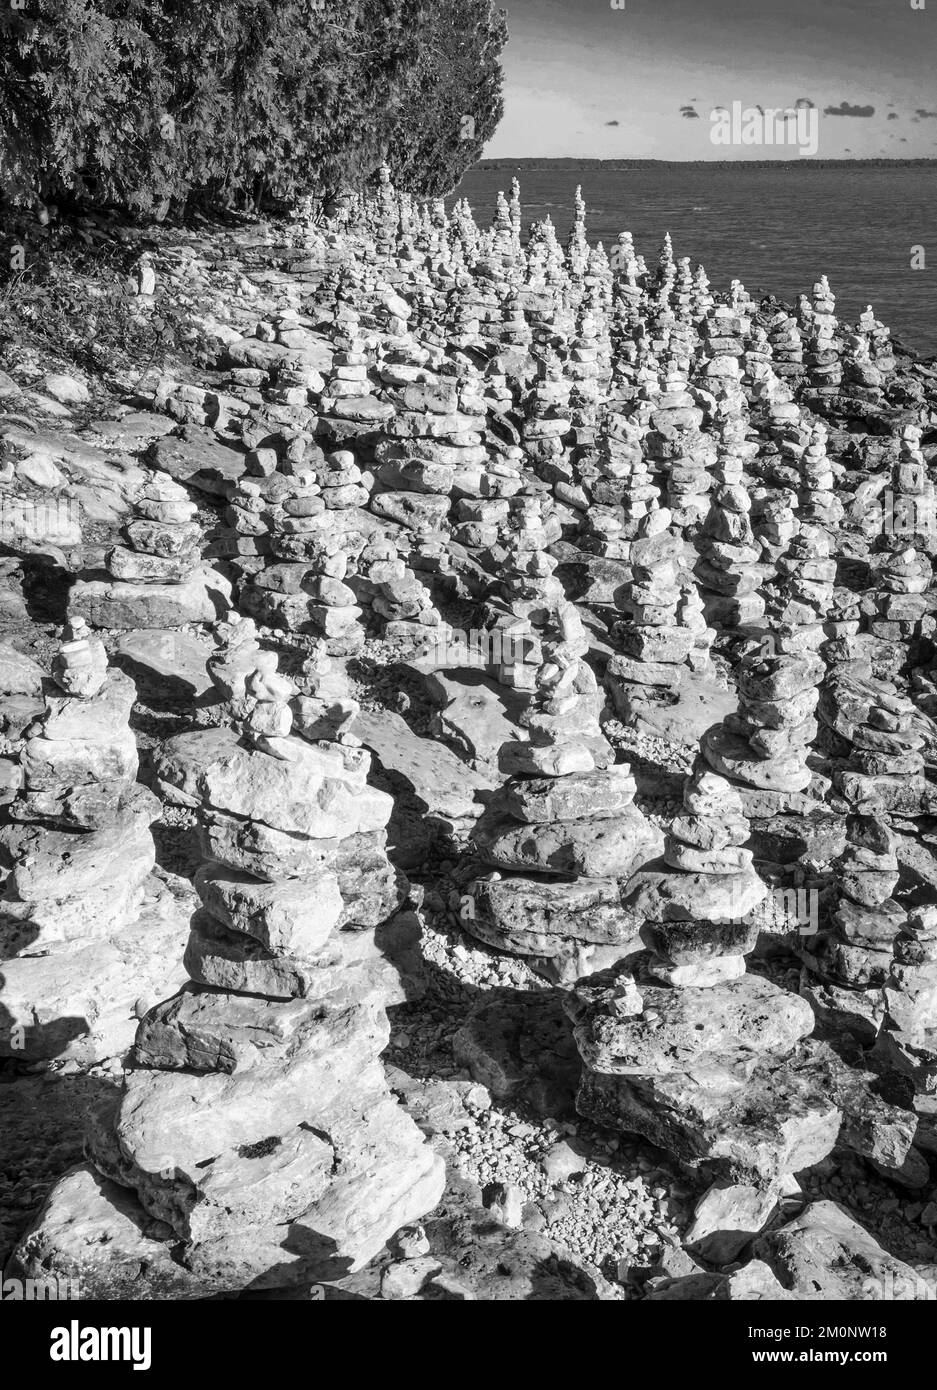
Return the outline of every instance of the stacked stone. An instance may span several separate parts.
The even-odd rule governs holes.
[[[544,284],[554,297],[568,286],[568,281],[564,254],[558,240],[552,219],[548,216],[542,222],[535,224],[534,239],[543,246],[542,258],[544,269]],[[530,255],[530,246],[527,253]]]
[[[472,835],[476,853],[494,871],[469,882],[461,920],[468,930],[486,944],[527,958],[534,967],[553,980],[568,983],[607,966],[640,948],[640,919],[621,909],[621,892],[634,871],[660,853],[661,835],[633,804],[636,787],[627,764],[597,770],[557,772],[555,776],[511,778],[496,795]]]
[[[610,390],[611,401],[615,403],[628,403],[634,398],[638,370],[641,358],[641,352],[637,338],[638,326],[630,323],[630,311],[621,307],[625,302],[620,298],[616,303],[613,337],[615,349]]]
[[[523,213],[520,183],[516,177],[512,179],[509,203],[512,230],[515,246],[519,251],[522,247],[522,217]]]
[[[298,693],[291,705],[297,730],[307,739],[314,742],[340,743],[352,747],[360,747],[360,741],[351,731],[360,710],[360,704],[352,697],[347,672],[343,664],[334,662],[328,653],[327,644],[319,642],[306,660],[296,681]]]
[[[470,205],[464,197],[454,205],[451,215],[451,223],[457,243],[461,248],[466,264],[470,265],[476,260],[480,233]]]
[[[503,307],[501,321],[498,331],[498,339],[501,349],[508,351],[524,351],[529,347],[532,340],[532,333],[526,317],[521,296],[513,293],[506,301]]]
[[[368,396],[373,388],[370,367],[371,358],[366,346],[366,340],[361,334],[361,320],[356,309],[348,305],[343,311],[337,326],[338,332],[334,340],[330,374],[322,389],[322,395],[330,400],[360,399]]]
[[[884,549],[870,557],[870,575],[871,589],[860,600],[860,609],[866,620],[866,629],[873,637],[889,643],[907,643],[918,634],[921,619],[929,607],[927,593],[932,581],[933,571],[930,556],[910,547],[899,551]]]
[[[644,270],[642,262],[636,254],[632,234],[628,232],[621,232],[612,251],[611,264],[617,271],[617,277],[614,284],[614,295],[625,304],[627,312],[627,321],[633,329],[641,316],[641,310],[644,298],[643,279]]]
[[[573,422],[578,428],[589,427],[595,423],[595,417],[603,387],[606,383],[601,355],[600,328],[594,305],[584,305],[578,317],[576,334],[571,343],[568,358],[564,365],[564,376],[573,383],[573,390],[579,402],[581,417]]]
[[[655,285],[658,292],[663,288],[666,294],[662,297],[668,302],[676,277],[677,264],[674,254],[672,238],[669,230],[664,236],[658,255],[658,259],[655,274]]]
[[[466,352],[483,348],[484,344],[481,334],[481,319],[479,315],[479,306],[472,298],[470,286],[459,284],[451,290],[447,298],[443,319],[440,325],[439,336],[453,351]],[[414,363],[405,361],[398,364],[405,370],[397,376],[416,379],[421,368]],[[424,333],[420,339],[425,345],[426,339]]]
[[[729,304],[734,312],[746,318],[751,318],[757,311],[757,306],[742,282],[734,277],[730,283]]]
[[[435,605],[431,591],[396,550],[391,543],[372,542],[362,556],[363,571],[371,594],[371,608],[384,623],[384,635],[389,639],[403,639],[409,642],[437,644],[444,640],[447,629]]]
[[[137,694],[133,681],[109,667],[104,649],[81,618],[66,627],[49,682],[30,677],[30,705],[23,708],[22,734],[9,748],[20,755],[16,776],[6,777],[9,796],[0,843],[7,874],[0,906],[0,959],[4,959],[4,1005],[12,1029],[22,1031],[18,1042],[7,1029],[0,1038],[0,1055],[30,1060],[72,1057],[87,1063],[122,1054],[132,1041],[132,1002],[156,982],[157,989],[172,977],[164,961],[147,953],[165,945],[165,933],[153,930],[144,941],[133,928],[144,898],[144,883],[155,864],[155,849],[150,827],[160,812],[157,798],[135,782],[139,759],[128,719]]]
[[[636,355],[634,365],[634,389],[638,398],[645,401],[653,401],[660,392],[660,379],[662,364],[654,345],[647,326],[642,324],[638,328],[635,335]]]
[[[759,442],[750,436],[746,417],[723,404],[714,411],[712,422],[715,438],[717,454],[712,470],[713,477],[717,483],[726,486],[739,486],[749,481],[749,471],[759,451]]]
[[[686,664],[689,671],[707,679],[715,679],[716,671],[712,656],[712,647],[717,635],[716,630],[708,624],[703,601],[693,575],[684,568],[679,578],[681,593],[677,616],[679,626],[693,635],[693,645],[687,655]]]
[[[687,335],[688,346],[694,344],[697,338],[696,330],[692,327],[694,300],[694,278],[689,256],[678,259],[676,279],[671,297],[671,304],[678,323]]]
[[[765,382],[773,375],[771,346],[766,331],[760,323],[753,323],[745,340],[743,358],[743,382],[754,399],[756,395],[755,387],[757,382]],[[760,391],[764,394],[764,386]]]
[[[902,930],[894,938],[892,959],[883,987],[885,1012],[884,1025],[877,1038],[874,1053],[877,1064],[886,1071],[901,1078],[912,1089],[914,1110],[918,1119],[916,1143],[920,1149],[932,1152],[937,1134],[937,1029],[935,1025],[934,1003],[937,990],[937,911],[933,904],[910,909]]]
[[[613,629],[613,635],[624,650],[610,657],[605,682],[617,712],[627,724],[632,721],[637,706],[676,690],[685,676],[688,661],[700,651],[696,643],[712,638],[704,622],[701,630],[697,621],[703,609],[698,604],[686,608],[686,576],[681,587],[682,542],[669,527],[672,517],[666,509],[661,509],[641,528],[643,533],[631,544],[629,562],[633,578],[625,587],[617,604],[627,617]]]
[[[270,629],[327,639],[333,654],[349,654],[363,644],[362,609],[353,590],[345,583],[352,554],[364,545],[364,536],[350,537],[340,517],[346,508],[355,515],[368,496],[350,452],[339,450],[319,472],[304,468],[292,476],[277,473],[264,480],[242,480],[232,491],[227,520],[236,528],[254,523],[268,527],[262,558],[239,562],[244,577],[238,592],[238,602],[244,612]],[[320,477],[330,485],[323,488]]]
[[[525,403],[525,418],[522,430],[522,446],[524,454],[536,474],[548,480],[548,466],[562,461],[566,448],[565,438],[571,429],[570,408],[571,383],[565,374],[558,355],[549,348],[541,360],[538,378]]]
[[[841,391],[844,397],[874,407],[880,406],[884,399],[884,389],[885,375],[872,360],[868,338],[860,330],[847,333],[842,364],[843,373]]]
[[[734,307],[726,305],[717,305],[707,314],[700,325],[702,361],[697,369],[697,381],[718,400],[724,399],[736,403],[740,410],[744,404],[742,361],[745,353],[745,340],[751,327],[751,320]]]
[[[704,267],[700,263],[697,267],[694,278],[693,313],[694,322],[699,323],[708,313],[713,306],[715,301],[710,289],[710,282]]]
[[[710,469],[717,456],[712,437],[701,430],[704,415],[687,386],[686,376],[673,367],[661,374],[661,394],[653,401],[652,428],[646,440],[647,455],[657,462],[666,480],[667,503],[673,514],[674,524],[680,528],[696,526],[709,511],[709,493],[712,483]]]
[[[877,551],[870,558],[869,590],[862,597],[860,606],[869,634],[881,641],[906,644],[919,634],[921,620],[930,607],[928,595],[932,581],[931,555],[934,551],[935,494],[920,447],[921,427],[912,424],[902,428],[900,455],[892,470],[891,489],[885,492],[877,534]]]
[[[807,374],[807,390],[811,400],[819,405],[838,396],[842,377],[840,355],[842,343],[838,336],[839,326],[835,313],[835,299],[825,275],[813,286],[814,302],[809,326],[808,349],[806,358]]]
[[[604,320],[610,306],[612,298],[614,278],[609,258],[605,251],[603,244],[600,242],[590,251],[583,279],[583,294],[579,305],[580,309],[587,308],[600,322]]]
[[[493,615],[493,628],[503,644],[497,679],[527,700],[519,718],[519,737],[503,745],[499,761],[511,779],[495,798],[473,834],[476,852],[496,872],[469,884],[470,908],[462,913],[465,926],[486,943],[527,957],[553,979],[574,979],[632,950],[638,923],[621,913],[619,881],[660,850],[659,836],[632,804],[636,787],[627,767],[612,767],[613,755],[599,728],[600,695],[593,674],[582,658],[588,646],[578,613],[564,598],[552,572],[556,562],[544,552],[550,536],[536,498],[517,498],[514,529],[502,565],[508,572],[501,616]]]
[[[785,552],[778,558],[771,615],[772,624],[769,636],[776,651],[796,656],[818,652],[828,634],[825,628],[832,613],[836,574],[836,562],[829,533],[822,527],[802,525],[798,527]],[[809,719],[805,726],[785,731],[791,742],[800,745],[812,743],[817,733],[815,721]]]
[[[501,646],[493,656],[497,681],[528,701],[519,718],[519,736],[502,747],[499,765],[510,775],[555,776],[607,766],[612,760],[611,750],[599,727],[601,697],[594,674],[582,658],[589,646],[578,610],[565,599],[563,588],[554,573],[558,562],[546,551],[559,532],[545,499],[520,495],[512,500],[506,537],[497,549],[497,570],[502,576],[500,597],[491,602],[490,638]]]
[[[574,284],[582,282],[589,259],[589,249],[586,231],[586,205],[582,195],[581,186],[577,186],[574,197],[574,218],[567,243],[566,258],[570,276]]]
[[[392,418],[394,411],[391,402],[379,399],[373,392],[368,343],[362,331],[360,314],[354,304],[344,305],[332,331],[333,362],[330,376],[324,387],[320,401],[317,436],[325,446],[333,449],[366,447],[383,423]]]
[[[809,440],[800,460],[802,483],[799,502],[799,512],[801,519],[827,527],[836,527],[843,520],[845,510],[835,490],[835,479],[832,463],[827,454],[827,429],[819,420],[811,429]]]
[[[848,1032],[864,1046],[875,1042],[885,1015],[884,985],[891,973],[896,942],[906,928],[906,910],[892,897],[900,875],[895,836],[886,819],[858,814],[847,817],[847,847],[835,863],[837,903],[826,926],[816,935],[805,940],[800,953],[812,976],[802,987],[820,1020],[832,1032]]]
[[[670,306],[670,296],[671,280],[665,279],[649,295],[644,327],[651,351],[659,358],[663,359],[667,355],[674,357],[676,353],[676,343],[671,349],[671,340],[677,325],[676,316]]]
[[[418,573],[447,573],[452,530],[449,516],[453,493],[484,496],[480,480],[488,458],[484,442],[487,405],[482,377],[465,354],[431,356],[413,343],[407,350],[400,349],[382,369],[385,390],[398,411],[375,448],[377,488],[371,499],[371,510],[396,536],[393,554],[389,549],[366,571],[369,582],[377,587],[371,605],[387,623],[387,635],[424,640],[428,629],[438,631],[444,627],[428,585]]]
[[[858,330],[866,339],[871,360],[875,368],[886,378],[894,372],[896,365],[890,331],[883,323],[876,319],[871,306],[867,306],[858,320]]]
[[[937,545],[937,502],[934,485],[929,476],[927,466],[921,448],[922,426],[910,422],[902,427],[897,461],[892,473],[891,517],[884,517],[881,530],[882,544],[893,549],[903,549],[909,546],[933,554]]]
[[[798,494],[786,489],[761,489],[753,501],[753,528],[764,562],[773,569],[799,531],[801,524],[797,517]]]
[[[206,662],[207,671],[221,698],[222,711],[230,717],[239,717],[243,703],[247,697],[246,680],[267,658],[260,655],[261,649],[257,627],[253,620],[233,611],[215,625],[213,632],[216,648]]]
[[[910,818],[927,812],[929,803],[924,776],[924,737],[918,730],[920,719],[912,702],[890,681],[872,678],[868,662],[860,659],[845,660],[831,669],[823,689],[818,715],[827,729],[840,737],[845,756],[833,773],[834,784],[853,810],[867,814],[892,811]],[[831,643],[825,654],[832,660],[856,641],[847,637],[841,643]]]
[[[110,580],[81,579],[72,586],[69,596],[69,616],[83,618],[96,628],[178,628],[190,623],[214,622],[220,608],[230,603],[230,584],[220,573],[201,561],[202,528],[195,519],[197,508],[184,488],[166,476],[152,472],[143,486],[133,508],[133,518],[123,529],[124,544],[113,547],[104,558]]]
[[[796,417],[799,413],[794,401],[794,392],[775,372],[773,362],[758,361],[753,362],[750,401],[752,409],[769,422],[772,429],[780,427],[781,420],[791,415]]]
[[[498,193],[496,214],[488,233],[482,234],[473,273],[494,294],[493,303],[497,304],[511,289],[523,282],[523,256],[515,242],[510,208],[503,193]]]
[[[775,314],[769,315],[764,325],[767,332],[772,352],[773,368],[776,375],[784,381],[796,386],[804,376],[804,353],[803,340],[796,319],[782,310],[778,310]]]
[[[749,831],[738,792],[700,762],[685,785],[683,814],[676,818],[666,841],[663,864],[637,873],[622,903],[646,922],[643,935],[651,951],[575,987],[567,1003],[584,1069],[577,1100],[579,1113],[604,1126],[639,1133],[686,1164],[723,1180],[769,1186],[825,1157],[836,1141],[842,1116],[830,1096],[829,1076],[805,1042],[815,1023],[807,1001],[745,971],[745,954],[754,948],[757,931],[750,917],[769,892],[752,868],[751,855],[743,846]]]
[[[822,661],[809,648],[797,656],[776,648],[785,646],[783,632],[771,633],[775,654],[764,654],[764,646],[745,655],[738,670],[739,712],[703,736],[702,754],[713,769],[741,785],[749,814],[766,818],[804,806],[800,794],[807,790],[814,776],[806,760],[817,731],[813,714],[818,701],[818,686],[825,670]],[[791,638],[795,648],[803,638]]]
[[[762,475],[766,482],[780,487],[793,489],[799,493],[805,489],[802,468],[803,456],[811,440],[813,428],[805,419],[799,407],[792,401],[777,396],[769,405],[766,432],[771,442],[764,446],[759,462]]]
[[[305,743],[290,732],[292,685],[266,666],[248,674],[241,729],[208,731],[169,741],[159,767],[164,784],[182,804],[202,804],[210,862],[196,876],[203,907],[194,920],[186,961],[193,983],[145,1015],[138,1030],[132,1070],[115,1112],[100,1118],[90,1138],[90,1155],[101,1174],[136,1194],[138,1224],[157,1223],[167,1235],[148,1235],[155,1297],[173,1296],[157,1278],[169,1250],[190,1295],[308,1283],[356,1269],[375,1255],[394,1231],[435,1205],[443,1189],[442,1165],[388,1092],[378,1057],[390,1034],[383,1009],[387,986],[369,939],[359,929],[382,919],[345,898],[336,864],[355,855],[355,843],[383,834],[391,799],[366,787],[368,754],[334,745]]]
[[[590,504],[581,523],[581,544],[584,549],[611,559],[627,559],[642,522],[660,503],[660,491],[654,480],[643,446],[650,420],[650,406],[642,404],[628,415],[618,408],[607,409],[600,428],[594,475],[580,478]]]
[[[756,624],[763,618],[765,610],[764,600],[759,591],[764,577],[764,569],[750,519],[752,500],[745,488],[738,484],[718,486],[712,495],[712,505],[694,544],[700,556],[695,569],[710,619],[717,628],[729,628]]]

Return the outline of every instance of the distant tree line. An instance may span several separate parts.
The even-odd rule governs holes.
[[[505,16],[486,0],[4,0],[0,4],[0,197],[14,203],[85,198],[161,217],[195,199],[248,207],[270,199],[288,201],[363,186],[385,158],[402,188],[431,197],[450,190],[480,153],[503,114],[500,56],[506,37]]]

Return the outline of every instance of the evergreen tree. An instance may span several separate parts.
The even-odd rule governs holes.
[[[431,7],[420,43],[416,78],[387,155],[397,185],[425,196],[441,196],[453,190],[468,166],[477,161],[503,116],[502,75],[500,56],[507,37],[505,13],[495,9],[492,0],[446,0]]]
[[[361,185],[388,156],[408,189],[431,194],[452,183],[475,157],[500,116],[500,53],[504,27],[487,0],[251,0],[202,5],[183,0],[29,0],[30,10],[0,6],[0,192],[13,201],[81,194],[148,212],[198,196],[247,202],[268,194],[284,200]]]

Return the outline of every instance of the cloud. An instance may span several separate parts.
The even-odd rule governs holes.
[[[875,112],[874,106],[870,105],[864,106],[852,105],[843,100],[839,107],[827,106],[824,110],[824,114],[834,116],[867,118],[873,116]]]
[[[814,109],[816,104],[809,98],[801,97],[794,104],[795,109]]]
[[[890,112],[887,117],[887,120],[891,121],[898,120],[899,116],[894,112]]]
[[[692,105],[686,104],[680,108],[680,115],[685,119],[699,119],[699,114]]]
[[[918,118],[925,119],[937,119],[937,111],[929,111],[923,108],[917,108],[915,113]]]
[[[615,119],[605,122],[606,126],[614,127],[618,127],[620,124],[619,120]]]

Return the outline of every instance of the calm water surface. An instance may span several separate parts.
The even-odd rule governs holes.
[[[837,296],[839,316],[853,321],[868,303],[903,343],[926,353],[937,353],[937,171],[932,167],[857,167],[853,169],[812,169],[806,165],[773,169],[741,169],[730,166],[596,170],[545,165],[540,169],[519,171],[526,224],[550,214],[564,243],[572,221],[575,185],[581,182],[588,209],[588,239],[610,245],[622,230],[631,230],[639,250],[651,263],[665,231],[671,231],[676,254],[703,262],[716,290],[726,288],[733,277],[739,277],[753,295],[770,292],[788,300],[810,289],[820,274],[826,273]],[[467,197],[479,222],[487,223],[493,214],[498,189],[508,190],[513,170],[476,168],[465,176],[456,194]],[[911,269],[912,247],[925,247],[926,270]]]

